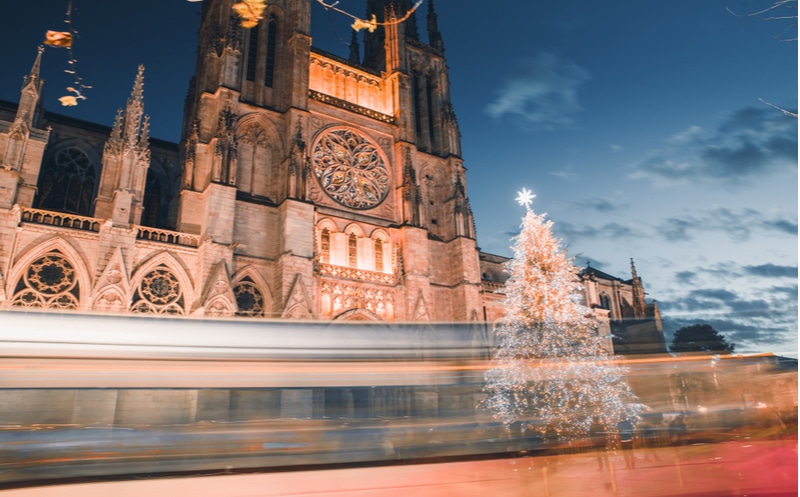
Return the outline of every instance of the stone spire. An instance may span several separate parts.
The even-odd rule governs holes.
[[[637,274],[633,258],[631,258],[632,290],[634,312],[635,318],[642,318],[646,317],[646,308],[645,293],[640,279]]]
[[[41,58],[44,51],[44,47],[39,45],[37,56],[29,74],[24,78],[19,105],[17,111],[16,120],[22,119],[28,127],[32,126],[39,114],[41,97],[41,93],[43,82],[40,77]]]
[[[118,110],[109,138],[105,145],[102,160],[102,169],[95,209],[95,217],[110,219],[117,225],[139,224],[143,208],[142,203],[151,154],[149,146],[149,116],[144,115],[143,87],[144,83],[144,66],[140,64],[131,93],[124,110]]]
[[[124,119],[123,139],[127,144],[132,145],[140,144],[140,132],[142,124],[144,105],[143,96],[144,74],[144,65],[139,65],[137,74],[130,97],[127,102]]]
[[[357,65],[361,65],[360,52],[360,47],[356,31],[353,29],[351,36],[351,41],[349,45],[349,56],[348,60],[350,64]]]
[[[427,24],[429,45],[438,50],[444,53],[444,46],[441,34],[438,28],[437,16],[435,12],[434,4],[433,0],[429,0],[427,18]]]

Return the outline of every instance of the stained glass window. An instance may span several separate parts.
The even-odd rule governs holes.
[[[264,316],[264,299],[261,292],[250,277],[245,277],[234,287],[233,291],[237,305],[236,315],[247,317]]]
[[[328,228],[322,228],[320,235],[320,261],[324,263],[328,263],[330,259],[330,232]]]
[[[384,270],[383,257],[383,242],[380,238],[374,240],[374,244],[375,269],[375,270],[381,272]]]
[[[28,268],[22,277],[18,280],[12,300],[12,305],[26,307],[40,307],[64,309],[77,309],[79,301],[79,286],[74,267],[59,251],[54,250],[36,259]]]
[[[351,267],[357,267],[357,237],[355,233],[350,233],[348,237],[348,253],[347,251],[348,259],[348,265]]]
[[[38,187],[37,207],[42,209],[73,213],[88,216],[92,214],[96,183],[96,172],[87,155],[78,148],[70,147],[60,151],[42,167]]]
[[[348,128],[335,128],[323,132],[317,140],[313,148],[313,171],[323,191],[331,198],[344,206],[356,209],[367,209],[375,207],[385,199],[389,190],[389,170],[385,159],[376,145],[364,136]]]
[[[178,315],[184,314],[184,297],[178,279],[169,268],[163,265],[159,265],[144,276],[138,286],[132,301],[131,311],[137,313],[167,314]]]

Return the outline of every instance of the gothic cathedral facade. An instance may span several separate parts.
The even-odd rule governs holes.
[[[479,257],[460,149],[460,135],[450,101],[447,71],[434,11],[427,12],[429,45],[418,41],[415,23],[395,24],[365,37],[363,63],[356,54],[349,62],[311,47],[309,1],[273,1],[258,27],[241,29],[228,0],[206,0],[202,11],[197,65],[186,102],[182,139],[177,149],[149,138],[141,67],[126,107],[118,115],[110,134],[102,138],[42,111],[40,102],[39,57],[26,81],[14,116],[8,110],[2,133],[0,260],[2,305],[48,307],[89,311],[286,318],[439,321],[483,319]],[[396,15],[387,2],[371,2],[368,7],[388,16]]]
[[[427,43],[418,36],[417,15],[364,34],[363,45],[353,36],[348,60],[312,47],[310,0],[273,0],[258,26],[243,30],[231,8],[232,0],[203,1],[196,69],[187,95],[180,144],[150,139],[144,99],[144,67],[138,69],[129,100],[110,129],[44,111],[41,101],[41,48],[16,104],[0,104],[0,307],[23,306],[98,312],[334,320],[419,321],[493,321],[502,314],[502,257],[480,253],[467,192],[459,129],[451,102],[444,48],[432,0],[426,6]],[[367,0],[367,12],[376,12],[379,21],[392,21],[412,7],[410,0]],[[587,304],[600,308],[599,297],[586,288]]]

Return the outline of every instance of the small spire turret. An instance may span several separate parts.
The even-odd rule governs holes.
[[[631,258],[632,290],[634,312],[635,318],[644,318],[646,315],[646,308],[645,293],[640,279],[637,274],[635,264],[633,258]]]
[[[39,46],[36,58],[29,74],[25,76],[22,87],[20,101],[17,111],[16,120],[22,119],[28,127],[31,127],[35,122],[40,112],[41,102],[41,93],[43,82],[40,77],[41,60],[44,50],[44,46]]]
[[[360,47],[356,31],[352,30],[351,39],[349,46],[349,55],[348,60],[350,64],[356,65],[360,65]]]
[[[433,0],[429,0],[427,18],[427,24],[429,45],[438,50],[444,53],[444,46],[441,34],[438,28],[438,23]]]
[[[95,208],[95,216],[99,218],[110,219],[116,224],[140,224],[143,208],[143,202],[147,173],[150,165],[149,132],[150,123],[149,116],[144,115],[143,87],[144,81],[144,65],[139,65],[131,94],[124,110],[118,110],[109,138],[105,144],[102,160],[103,164]]]

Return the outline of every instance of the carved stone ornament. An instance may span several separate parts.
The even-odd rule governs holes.
[[[386,198],[389,190],[389,171],[388,162],[379,147],[370,139],[350,128],[344,127],[335,127],[324,131],[317,137],[312,150],[312,170],[322,189],[331,199],[346,207],[363,210],[374,208]]]

